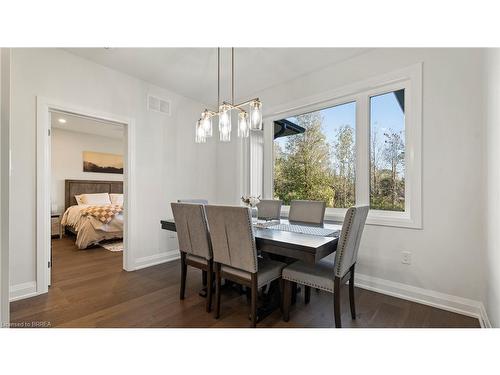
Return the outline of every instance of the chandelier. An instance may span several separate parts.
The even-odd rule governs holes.
[[[214,117],[218,117],[219,141],[228,143],[231,139],[231,134],[232,128],[231,119],[233,111],[237,112],[238,116],[237,133],[238,137],[243,138],[249,137],[249,130],[262,130],[262,104],[258,98],[251,99],[241,103],[235,104],[234,101],[234,48],[231,49],[231,102],[224,101],[220,104],[220,77],[221,73],[220,56],[220,48],[217,49],[217,81],[218,85],[217,100],[217,111],[213,111],[206,109],[202,112],[201,117],[196,123],[195,132],[195,143],[205,143],[208,137],[212,137],[213,133],[212,120]]]

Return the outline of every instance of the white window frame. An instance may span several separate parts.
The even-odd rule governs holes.
[[[367,219],[367,224],[422,229],[422,112],[422,64],[419,63],[406,68],[312,97],[305,98],[267,111],[264,120],[264,198],[272,199],[274,190],[273,183],[274,172],[273,153],[274,141],[273,137],[274,121],[351,102],[356,100],[356,179],[355,192],[357,205],[370,203],[369,189],[370,179],[370,148],[370,97],[402,89],[405,90],[405,212],[378,210],[371,209]],[[339,208],[327,208],[325,216],[327,220],[342,221],[347,209]],[[288,216],[289,206],[283,206],[282,215]]]

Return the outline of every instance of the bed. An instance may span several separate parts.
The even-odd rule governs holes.
[[[65,210],[61,222],[67,232],[70,232],[76,235],[76,244],[79,249],[85,249],[102,241],[106,240],[123,238],[123,212],[115,213],[109,222],[105,223],[99,220],[94,216],[88,214],[87,209],[92,207],[97,208],[105,208],[105,206],[81,204],[77,203],[76,197],[85,194],[96,194],[100,193],[117,194],[123,194],[123,181],[71,180],[65,180]],[[120,206],[122,209],[122,204],[114,206]]]

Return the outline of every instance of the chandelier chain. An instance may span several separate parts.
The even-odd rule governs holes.
[[[218,83],[217,92],[217,111],[220,105],[220,47],[218,47],[217,56],[217,64],[218,68],[217,77],[217,85]]]
[[[231,51],[232,69],[232,80],[231,97],[232,97],[231,104],[234,105],[234,48],[233,46]]]

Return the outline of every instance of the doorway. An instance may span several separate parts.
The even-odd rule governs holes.
[[[132,119],[116,115],[104,113],[39,97],[37,101],[37,271],[37,294],[46,293],[51,282],[52,254],[51,249],[54,233],[54,242],[58,236],[66,237],[66,248],[71,231],[61,225],[65,212],[71,206],[77,205],[74,192],[93,193],[103,193],[107,189],[110,194],[120,195],[118,188],[121,184],[123,204],[122,260],[120,262],[122,269],[129,271],[134,270],[133,253],[134,234],[132,230],[132,212],[134,205],[133,171],[135,123]],[[84,138],[91,135],[116,137],[119,132],[122,137],[123,150],[122,157],[122,181],[118,178],[107,178],[115,172],[119,174],[115,169],[121,169],[116,165],[103,165],[100,172],[98,166],[91,169],[85,168],[84,161],[87,165],[94,164],[95,156],[84,155],[84,151],[99,153],[97,149],[81,150],[72,150],[71,157],[60,150],[55,155],[71,160],[64,160],[67,168],[70,163],[74,171],[64,179],[60,174],[52,182],[52,143],[55,133],[77,133],[77,137]],[[102,244],[118,239],[116,233],[78,241],[78,231],[73,227],[75,246],[82,252],[96,247],[100,248]],[[93,207],[105,202],[90,202]],[[101,191],[104,182],[111,184]],[[118,155],[111,152],[101,154]],[[94,213],[86,213],[97,218]],[[120,211],[112,214],[119,215]],[[74,128],[68,129],[72,124]],[[112,151],[110,146],[108,151]]]
[[[102,262],[112,269],[118,266],[121,270],[123,246],[123,156],[125,152],[124,131],[124,124],[101,120],[65,112],[50,110],[51,132],[50,136],[51,210],[51,246],[50,250],[49,285],[51,285],[56,272],[58,280],[71,279],[72,273],[78,274],[78,270],[89,264]]]

